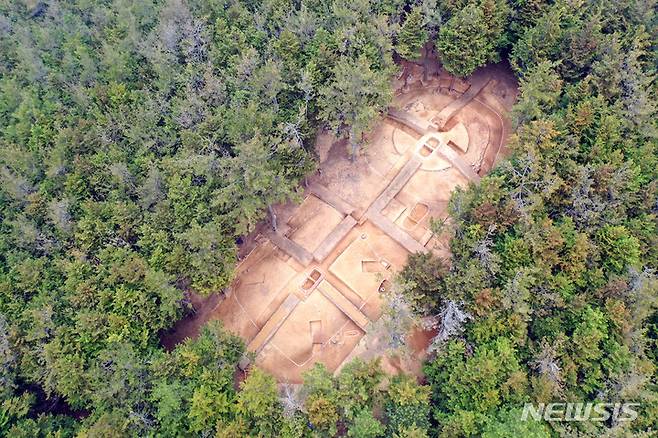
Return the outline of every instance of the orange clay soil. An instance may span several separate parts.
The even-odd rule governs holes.
[[[319,361],[333,372],[351,358],[382,357],[383,367],[389,373],[408,372],[418,374],[433,333],[414,328],[408,337],[407,354],[387,354],[388,339],[385,330],[377,330],[375,322],[381,317],[383,301],[382,292],[388,288],[393,275],[403,267],[411,251],[430,251],[449,257],[445,237],[434,235],[430,229],[430,218],[447,218],[447,205],[453,188],[480,180],[506,152],[504,145],[510,126],[505,117],[516,98],[517,85],[511,73],[499,64],[480,69],[468,80],[457,79],[439,70],[424,82],[419,67],[405,63],[391,113],[369,134],[367,143],[354,163],[349,159],[345,143],[323,133],[319,135],[316,148],[320,158],[319,171],[308,178],[305,198],[301,205],[286,204],[275,206],[280,226],[276,233],[264,226],[247,238],[235,280],[220,298],[194,299],[195,313],[181,320],[162,340],[169,349],[186,338],[196,336],[201,325],[208,320],[220,319],[227,329],[241,336],[256,358],[254,363],[276,376],[281,382],[300,383],[303,373]]]

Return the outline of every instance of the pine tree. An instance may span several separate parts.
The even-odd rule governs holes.
[[[320,118],[332,128],[337,135],[343,136],[349,139],[351,159],[355,160],[362,140],[363,134],[372,128],[372,124],[387,107],[392,97],[388,71],[373,69],[369,61],[364,55],[354,61],[347,58],[341,59],[333,69],[333,81],[320,89]]]
[[[538,64],[525,73],[520,81],[520,95],[519,100],[513,110],[512,116],[515,126],[523,125],[531,121],[539,119],[552,111],[558,103],[562,88],[562,81],[554,70],[555,64],[548,61],[543,61]]]
[[[407,16],[405,21],[402,25],[398,36],[398,40],[396,48],[397,53],[402,57],[406,59],[415,59],[421,57],[421,50],[428,38],[428,33],[425,26],[423,13],[421,8],[416,5]]]
[[[495,45],[489,34],[489,29],[484,17],[482,9],[476,5],[471,4],[458,12],[440,29],[437,44],[444,68],[451,73],[463,77],[470,75],[476,68],[485,64],[495,57]]]

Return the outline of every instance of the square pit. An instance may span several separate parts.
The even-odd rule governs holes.
[[[374,296],[378,295],[380,287],[383,281],[402,268],[406,262],[409,253],[402,246],[376,227],[360,227],[358,231],[362,232],[356,235],[347,247],[336,259],[329,268],[330,272],[346,285],[361,299],[353,304],[360,308]]]
[[[277,255],[275,247],[271,244],[260,245],[248,258],[240,268],[237,280],[232,284],[230,295],[214,310],[214,315],[223,321],[226,328],[250,341],[283,301],[287,295],[287,284],[299,274],[286,262]]]
[[[325,296],[317,288],[304,300],[299,302],[295,308],[260,352],[255,362],[262,368],[280,376],[285,380],[294,383],[302,382],[302,374],[318,362],[323,363],[330,370],[336,369],[351,352],[365,334],[363,330]]]
[[[290,239],[304,248],[311,253],[315,251],[320,244],[343,219],[345,216],[334,208],[313,195],[309,195],[288,222],[291,229],[287,234]]]

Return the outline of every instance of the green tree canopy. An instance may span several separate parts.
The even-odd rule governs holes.
[[[363,56],[356,60],[344,59],[337,63],[332,72],[333,80],[320,90],[320,118],[338,135],[346,137],[349,141],[352,159],[356,159],[359,148],[363,141],[363,135],[372,128],[373,124],[387,107],[392,96],[389,85],[389,74],[385,71],[374,70],[367,58]]]

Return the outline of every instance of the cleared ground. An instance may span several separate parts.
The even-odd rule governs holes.
[[[302,204],[275,207],[281,224],[276,235],[262,227],[254,248],[239,265],[236,279],[221,302],[180,322],[169,338],[177,341],[195,334],[202,321],[220,318],[228,329],[240,335],[256,354],[256,363],[285,382],[300,383],[302,373],[319,361],[332,370],[337,370],[347,358],[380,356],[387,341],[372,326],[381,316],[381,293],[412,251],[433,251],[447,256],[445,243],[430,231],[430,218],[447,217],[447,203],[454,188],[477,180],[492,168],[496,160],[505,153],[503,148],[508,124],[503,116],[514,102],[516,86],[509,73],[496,65],[477,72],[468,83],[443,74],[421,84],[418,73],[411,71],[394,102],[396,109],[374,129],[364,150],[355,162],[349,161],[345,143],[322,134],[318,140],[318,150],[321,160],[319,173],[310,177],[306,196]],[[384,357],[384,367],[391,372],[406,371],[416,372],[432,334],[419,331],[410,335],[412,358]]]

